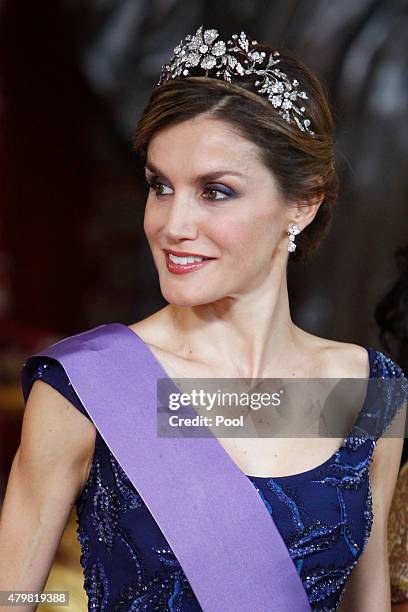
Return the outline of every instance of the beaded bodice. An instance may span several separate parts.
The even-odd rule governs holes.
[[[377,440],[396,414],[391,410],[379,420],[382,429],[373,437],[361,436],[358,422],[362,419],[375,417],[367,405],[349,435],[335,454],[322,464],[310,470],[290,476],[269,478],[248,476],[265,504],[286,544],[304,586],[312,609],[326,612],[337,609],[348,577],[362,554],[370,534],[373,517],[369,468]],[[86,486],[76,501],[77,520],[85,589],[89,599],[88,609],[100,612],[154,610],[178,612],[199,611],[201,607],[176,557],[144,502],[97,431],[93,460]],[[53,386],[90,419],[60,364],[49,357],[39,357],[30,364],[30,387],[37,378]],[[370,377],[386,378],[403,376],[402,370],[385,354],[369,347]]]

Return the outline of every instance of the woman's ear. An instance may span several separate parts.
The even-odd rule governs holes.
[[[311,194],[303,199],[297,201],[293,206],[290,221],[295,221],[302,229],[302,231],[312,222],[318,211],[318,210],[324,199],[324,192],[322,188],[323,184],[323,179],[319,174],[310,179]]]

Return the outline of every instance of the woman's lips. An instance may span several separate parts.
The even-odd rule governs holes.
[[[184,274],[195,271],[201,268],[212,261],[212,259],[207,259],[200,262],[196,262],[184,264],[177,264],[170,260],[168,253],[165,253],[166,261],[166,265],[169,272],[176,274]]]

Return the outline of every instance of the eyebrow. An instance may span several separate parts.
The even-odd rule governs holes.
[[[216,179],[226,175],[233,176],[241,177],[242,178],[246,178],[246,176],[238,171],[234,171],[229,169],[223,169],[225,170],[220,170],[203,174],[196,177],[196,182],[203,182],[207,181],[211,179]],[[160,171],[154,164],[150,163],[146,163],[145,168],[147,170],[158,176],[162,176],[165,177],[165,174]]]

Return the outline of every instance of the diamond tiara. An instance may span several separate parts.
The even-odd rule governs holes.
[[[280,62],[279,53],[276,49],[267,56],[265,52],[257,50],[258,40],[250,41],[242,30],[239,35],[235,34],[226,42],[219,40],[219,32],[215,29],[202,30],[204,26],[200,26],[194,35],[187,35],[174,50],[174,54],[167,64],[163,65],[161,74],[157,86],[162,85],[171,79],[182,78],[190,75],[190,68],[201,67],[205,72],[206,77],[210,71],[215,71],[215,75],[231,83],[231,76],[242,76],[254,74],[259,77],[255,82],[255,90],[269,101],[283,119],[289,123],[294,122],[300,130],[311,135],[316,135],[309,127],[312,121],[304,115],[306,109],[302,104],[298,105],[298,98],[308,99],[306,92],[297,90],[299,83],[296,79],[291,81],[286,74],[275,66]]]

